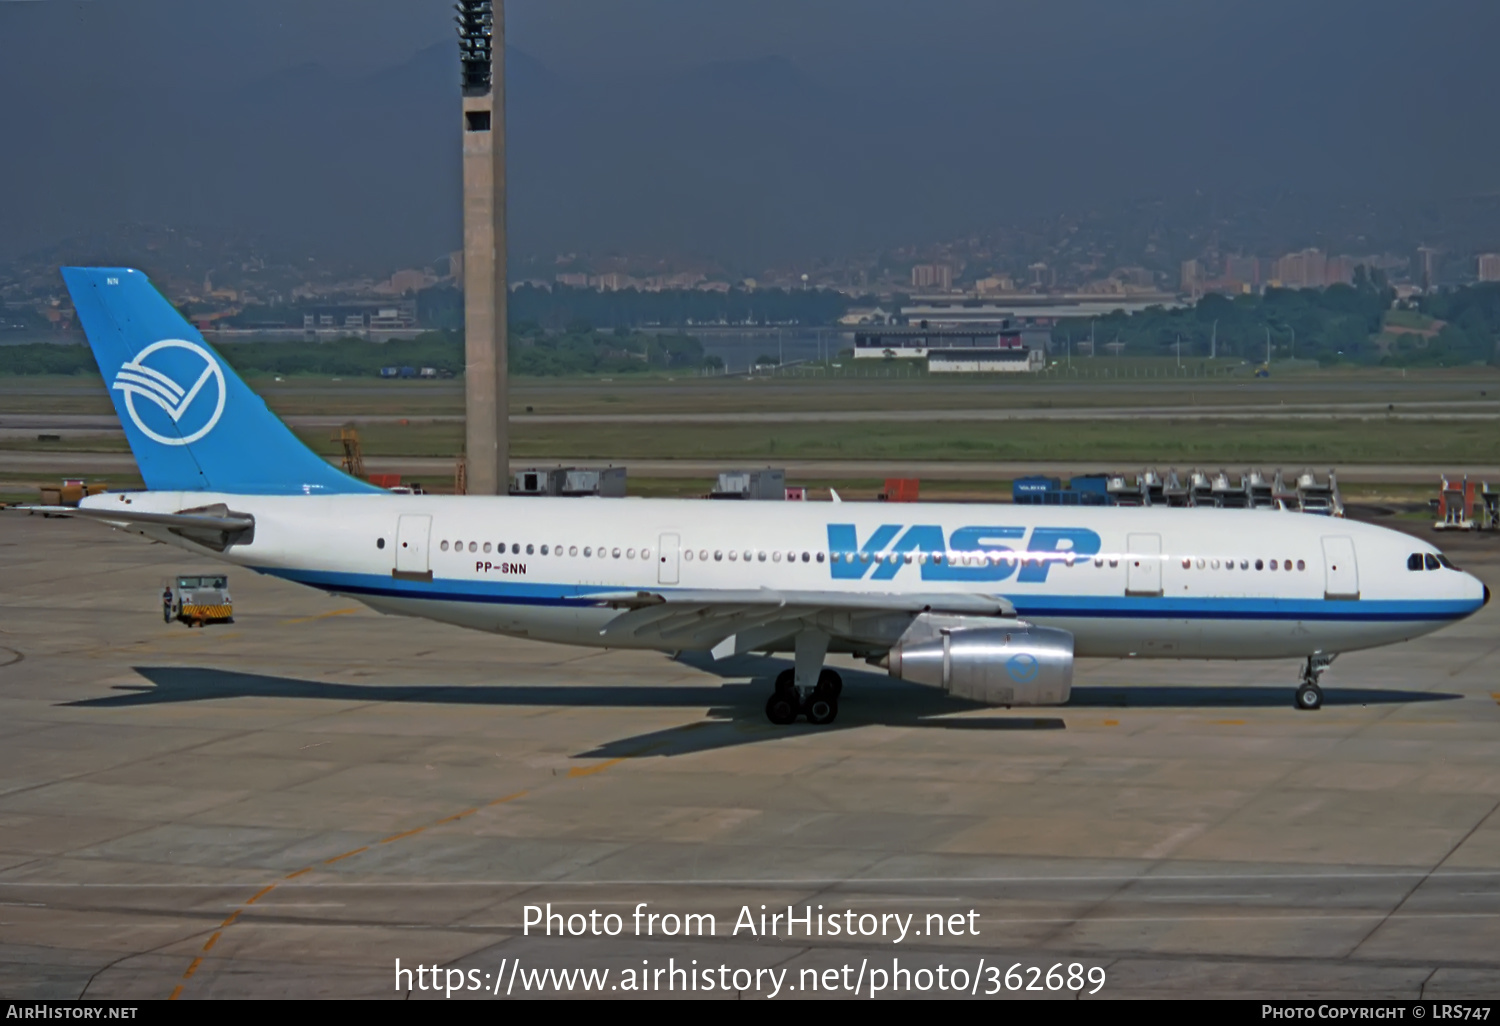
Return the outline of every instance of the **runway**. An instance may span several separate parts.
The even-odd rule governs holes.
[[[641,968],[724,968],[728,985],[698,996],[766,998],[779,971],[778,996],[848,996],[846,980],[871,990],[874,971],[961,969],[985,993],[993,966],[1005,996],[1081,997],[1087,990],[1045,989],[1048,968],[1103,969],[1101,996],[1485,998],[1500,985],[1500,605],[1426,640],[1340,659],[1326,678],[1328,706],[1313,714],[1292,709],[1293,665],[1088,661],[1066,708],[978,709],[846,661],[842,716],[832,728],[772,728],[761,711],[779,660],[727,661],[562,648],[376,615],[350,601],[232,570],[236,623],[199,630],[162,624],[157,603],[165,576],[200,567],[179,552],[80,522],[5,514],[0,527],[0,994],[17,999],[396,995],[395,962],[462,970],[483,987],[456,997],[525,996],[532,970],[610,969],[609,987]],[[731,933],[743,910],[911,918],[906,937]],[[526,905],[621,917],[621,936],[526,936]],[[648,913],[713,915],[713,936],[634,936],[630,916],[643,901]],[[1444,539],[1457,562],[1500,585],[1500,550],[1490,538]],[[1004,990],[1010,967],[1039,968],[1038,992]]]

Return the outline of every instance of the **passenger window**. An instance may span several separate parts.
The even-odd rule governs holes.
[[[693,561],[694,557],[694,552],[691,550],[684,550],[683,556],[686,561]]]
[[[1306,565],[1304,560],[1298,560],[1296,565],[1298,571],[1305,571]]]
[[[569,557],[576,557],[578,554],[578,550],[576,546],[570,546],[568,551]]]
[[[1408,557],[1407,566],[1409,571],[1419,571],[1423,570],[1423,558],[1421,553],[1413,553]]]
[[[781,553],[778,551],[773,552],[771,557],[773,562],[779,563],[781,560]]]
[[[478,543],[471,541],[468,545],[468,549],[470,553],[474,553],[478,551]]]
[[[1441,568],[1441,564],[1436,556],[1430,552],[1425,555],[1425,564],[1427,570],[1436,570]]]
[[[549,555],[549,546],[544,544],[540,548],[540,554],[544,556]]]
[[[490,554],[492,546],[490,542],[484,542],[482,549],[485,554]]]
[[[757,558],[759,562],[766,562],[768,557],[766,551],[759,551],[757,554]]]
[[[730,561],[737,561],[739,556],[738,552],[732,550],[728,553],[728,557]]]
[[[534,554],[535,550],[533,544],[526,544],[525,551],[527,555]]]
[[[1264,570],[1264,564],[1262,560],[1258,559],[1255,562],[1254,567],[1257,571]]]
[[[721,550],[716,550],[714,553],[714,561],[722,561],[723,557],[723,554]]]
[[[636,551],[633,547],[626,550],[626,558],[634,560]]]
[[[592,558],[592,547],[585,546],[583,550],[583,554],[585,558]],[[691,552],[687,552],[688,559],[692,558]]]
[[[699,557],[700,561],[707,561],[709,557],[707,550],[699,550]]]
[[[1278,569],[1278,561],[1274,559],[1270,561],[1269,568],[1270,570],[1274,571]]]
[[[618,560],[621,556],[621,550],[618,548],[614,548],[612,551],[612,557]]]
[[[824,555],[822,552],[818,552],[816,558],[818,563],[824,563]]]
[[[450,545],[447,540],[442,540],[440,547],[441,551],[445,552],[449,551]]]

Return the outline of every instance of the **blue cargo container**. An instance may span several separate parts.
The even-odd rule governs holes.
[[[1065,488],[1060,478],[1033,476],[1016,479],[1013,483],[1013,503],[1023,505],[1068,506],[1101,506],[1110,504],[1107,489],[1107,477],[1100,475],[1077,476]]]

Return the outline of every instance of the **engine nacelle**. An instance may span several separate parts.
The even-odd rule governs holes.
[[[942,627],[924,640],[904,640],[889,651],[888,664],[890,675],[912,682],[941,688],[956,697],[998,706],[1066,705],[1070,697],[1074,660],[1074,636],[1066,631],[1011,621],[1007,625],[957,628]],[[929,632],[916,632],[916,639]]]

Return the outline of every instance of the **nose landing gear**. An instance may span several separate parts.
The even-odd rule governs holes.
[[[1301,674],[1301,680],[1295,692],[1295,704],[1298,709],[1307,710],[1315,710],[1322,707],[1324,695],[1320,685],[1321,676],[1337,657],[1337,653],[1331,654],[1318,653],[1308,657]]]

